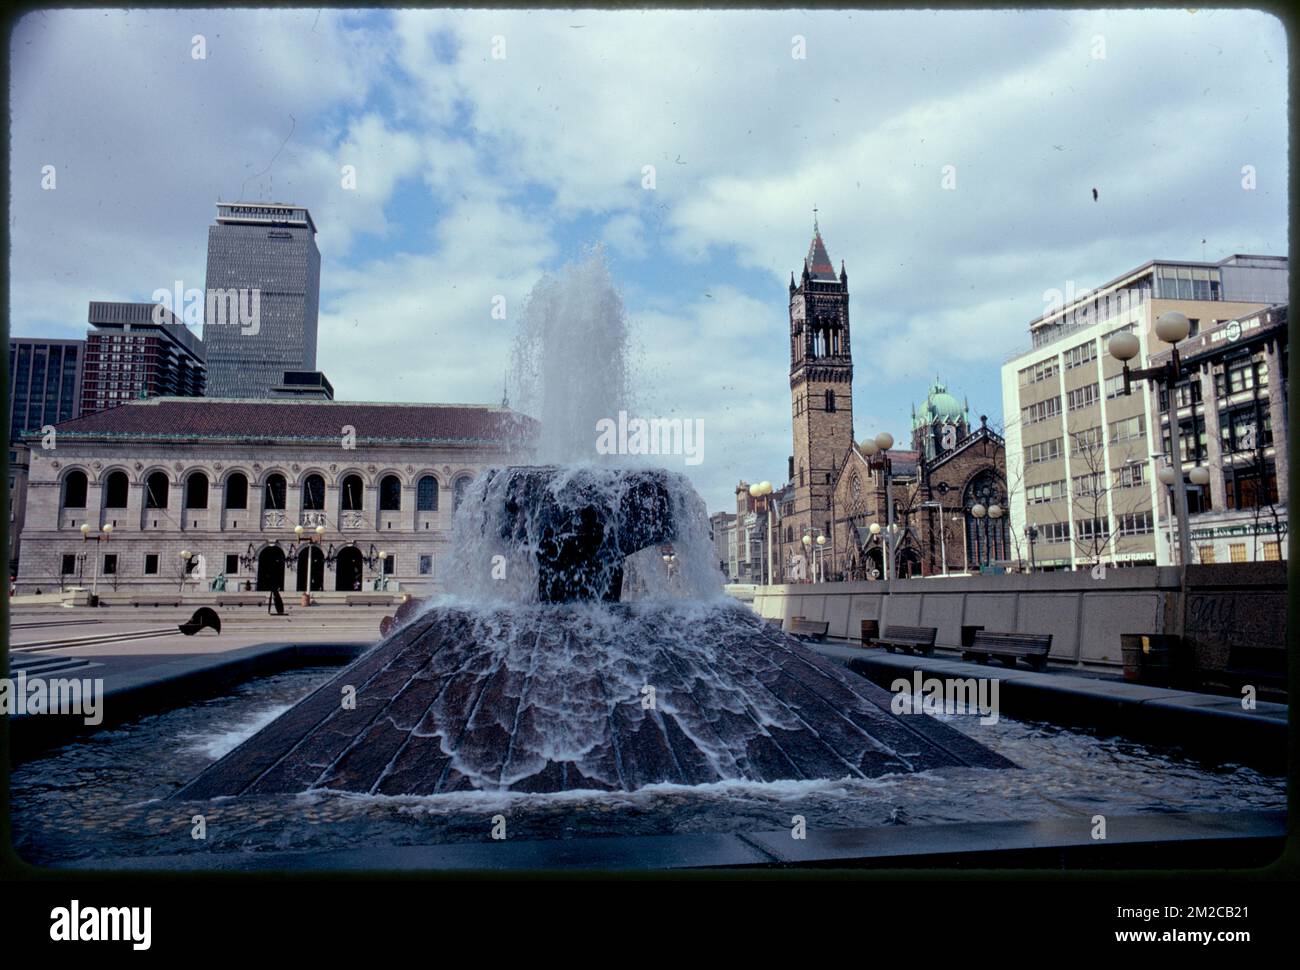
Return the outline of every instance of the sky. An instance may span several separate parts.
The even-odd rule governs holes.
[[[628,312],[639,415],[703,421],[703,461],[665,460],[691,477],[712,511],[732,509],[737,480],[784,482],[791,447],[787,285],[808,251],[815,210],[833,264],[846,264],[851,296],[855,436],[910,437],[910,413],[935,378],[1001,426],[1000,364],[1028,346],[1027,324],[1044,310],[1048,292],[1097,286],[1151,259],[1218,259],[1233,253],[1287,254],[1287,37],[1279,20],[1257,11],[570,12],[566,11],[225,10],[37,11],[17,22],[11,35],[10,335],[84,338],[89,300],[148,300],[156,289],[204,287],[207,232],[218,200],[291,201],[312,211],[322,260],[318,361],[341,400],[499,403],[518,311],[536,282],[601,243]]]

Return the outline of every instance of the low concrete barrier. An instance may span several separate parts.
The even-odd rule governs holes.
[[[1051,660],[1122,665],[1120,636],[1127,633],[1178,633],[1179,571],[1174,567],[1109,568],[1095,579],[1089,570],[895,580],[892,594],[886,594],[884,581],[794,584],[757,587],[750,606],[763,617],[786,619],[795,616],[828,622],[830,637],[857,641],[864,618],[886,624],[937,627],[937,646],[960,649],[962,625],[981,625],[988,631],[1053,634]],[[1286,649],[1286,563],[1190,566],[1187,570],[1185,637],[1195,651],[1197,667],[1214,670],[1227,664],[1228,647],[1237,642]]]

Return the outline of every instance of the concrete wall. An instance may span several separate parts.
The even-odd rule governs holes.
[[[800,584],[758,587],[751,605],[763,617],[801,617],[829,621],[829,636],[858,640],[863,619],[875,619],[887,624],[937,627],[939,646],[959,647],[961,625],[976,624],[993,631],[1053,634],[1052,659],[1121,665],[1120,634],[1177,632],[1178,570],[1170,567],[1108,569],[1096,579],[1087,571],[973,576],[894,581],[892,595],[885,595],[883,582]],[[1286,599],[1285,562],[1192,567],[1188,569],[1187,634],[1196,644],[1198,660],[1207,666],[1223,666],[1230,643],[1257,644],[1285,649]]]

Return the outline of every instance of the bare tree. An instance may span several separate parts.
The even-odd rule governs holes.
[[[1082,467],[1084,474],[1074,475],[1068,486],[1070,494],[1067,509],[1082,509],[1089,525],[1088,534],[1084,535],[1078,526],[1080,519],[1070,524],[1070,534],[1077,553],[1091,565],[1097,565],[1108,552],[1113,552],[1120,536],[1119,520],[1124,516],[1136,513],[1141,505],[1141,492],[1128,490],[1143,481],[1138,470],[1147,468],[1145,464],[1130,461],[1113,473],[1107,464],[1102,428],[1069,433],[1072,469]],[[1110,519],[1113,510],[1117,521]]]

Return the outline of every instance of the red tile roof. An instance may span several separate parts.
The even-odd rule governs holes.
[[[810,244],[807,261],[811,275],[815,278],[833,280],[837,278],[836,274],[819,231],[815,231],[814,236]]]
[[[522,413],[496,407],[436,404],[365,403],[324,401],[181,398],[157,398],[129,403],[57,424],[59,436],[209,439],[338,439],[344,426],[353,426],[358,440],[411,441],[494,441],[535,433],[536,422]]]

